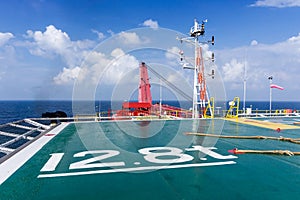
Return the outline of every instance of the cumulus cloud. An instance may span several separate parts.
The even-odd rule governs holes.
[[[123,44],[128,45],[137,45],[142,44],[142,40],[141,39],[137,34],[138,33],[132,32],[122,32],[117,36],[118,38]]]
[[[78,76],[80,70],[81,70],[79,66],[84,58],[91,50],[91,48],[95,46],[95,43],[89,40],[81,40],[73,41],[66,32],[64,32],[52,25],[49,25],[44,32],[40,31],[36,31],[28,30],[26,36],[25,36],[28,40],[25,44],[29,50],[32,55],[47,58],[49,59],[57,57],[61,58],[65,66],[59,74],[53,78],[54,83],[60,85],[72,83]],[[99,34],[98,32],[98,37],[100,37]]]
[[[96,82],[95,78],[95,74],[99,74],[99,70],[97,69],[101,69],[103,70],[105,65],[107,65],[109,61],[104,54],[94,51],[90,51],[92,52],[86,52],[85,56],[86,58],[84,62],[84,65],[79,67],[78,66],[74,67],[64,67],[62,71],[56,76],[53,79],[54,83],[60,85],[66,85],[74,83],[75,80],[81,81],[83,80],[87,80],[89,76],[89,78],[92,82]]]
[[[232,82],[236,81],[240,81],[243,76],[244,68],[244,63],[239,62],[235,59],[233,59],[229,62],[224,64],[226,65],[222,66],[223,74],[224,74],[223,79],[225,81],[232,81]]]
[[[112,61],[108,67],[103,78],[102,83],[114,84],[115,83],[121,80],[124,75],[132,70],[136,68],[138,68],[139,64],[138,60],[133,56],[128,54],[124,54],[123,52],[123,56],[119,57],[116,59],[112,60]]]
[[[218,55],[217,60],[223,64],[224,66],[227,62],[226,66],[239,65],[238,63],[242,63],[246,60],[248,62],[249,68],[256,68],[265,69],[266,73],[269,71],[271,72],[278,71],[286,69],[294,69],[300,65],[300,60],[299,56],[300,50],[300,34],[296,35],[298,36],[293,36],[288,39],[284,41],[272,44],[267,44],[257,43],[255,40],[251,42],[251,45],[247,47],[240,47],[233,49],[229,49],[218,51]],[[230,77],[225,80],[230,81]]]
[[[251,6],[258,7],[275,7],[279,8],[292,7],[299,7],[300,5],[300,0],[260,0],[256,1],[253,5],[252,3]]]
[[[85,84],[89,84],[94,85],[100,82],[105,85],[114,84],[120,80],[126,73],[131,70],[138,67],[138,61],[133,55],[125,54],[123,50],[119,48],[115,48],[110,54],[106,55],[106,54],[94,51],[91,51],[88,56],[86,56],[85,60],[81,67],[69,68],[64,68],[62,72],[60,73],[53,79],[56,84],[69,84],[74,82],[74,80],[80,81],[78,83],[84,82]]]
[[[180,49],[178,47],[174,46],[175,47],[172,47],[168,49],[167,50],[165,54],[166,58],[172,60],[178,60],[179,56]]]
[[[30,53],[37,56],[50,57],[56,56],[60,56],[65,63],[66,63],[68,67],[74,67],[79,64],[80,61],[83,57],[85,48],[86,50],[94,46],[94,43],[88,40],[74,41],[71,40],[67,33],[59,29],[52,25],[49,25],[44,32],[40,31],[36,31],[28,30],[26,38],[33,40],[28,46]]]
[[[77,67],[73,68],[63,68],[63,71],[61,72],[53,79],[55,83],[59,85],[72,83],[78,76],[81,69],[79,68],[81,67]]]
[[[293,36],[287,40],[289,41],[287,42],[294,43],[300,43],[300,34],[299,32],[297,36]]]
[[[275,78],[272,80],[280,85],[284,85],[286,89],[284,94],[293,98],[297,92],[299,93],[300,76],[299,72],[300,60],[299,56],[300,54],[300,34],[298,34],[280,42],[272,44],[254,43],[254,45],[245,46],[232,49],[227,49],[216,51],[216,55],[217,65],[221,66],[222,74],[227,90],[239,88],[239,91],[242,91],[243,85],[243,73],[244,63],[246,64],[247,72],[247,91],[252,92],[253,97],[257,97],[263,95],[258,92],[267,89],[268,81],[267,77],[271,75]]]
[[[252,40],[250,44],[252,45],[250,46],[254,46],[258,45],[258,42],[256,40]]]
[[[142,40],[136,32],[122,32],[115,37],[115,42],[119,47],[105,53],[95,51],[90,48],[95,44],[90,41],[84,40],[72,41],[67,33],[62,31],[51,25],[47,27],[45,32],[37,31],[33,32],[32,30],[27,31],[27,38],[34,40],[28,45],[31,53],[34,55],[46,57],[52,56],[60,56],[66,65],[58,75],[53,78],[54,83],[60,85],[73,83],[75,80],[82,81],[91,81],[92,84],[96,84],[99,80],[100,76],[104,80],[104,84],[112,84],[119,80],[123,76],[126,71],[130,70],[133,66],[138,67],[138,60],[133,56],[125,54],[121,47],[125,45],[129,46],[143,44],[148,41],[144,38]],[[99,31],[91,30],[96,33],[97,33],[100,39],[102,36]],[[82,61],[85,63],[81,65]]]
[[[176,46],[174,46],[172,47],[167,49],[167,51],[165,53],[165,57],[167,61],[167,64],[171,66],[178,66],[179,63],[183,63],[184,62],[180,60],[180,52],[184,52]]]
[[[46,27],[46,31],[44,33],[40,31],[37,31],[33,32],[32,30],[28,30],[27,33],[28,37],[33,39],[36,44],[36,48],[31,50],[31,53],[37,55],[42,55],[46,54],[50,51],[54,52],[58,54],[62,54],[65,50],[71,47],[71,41],[67,33],[63,32],[60,30],[56,29],[53,25],[50,25]]]
[[[115,58],[117,58],[126,54],[124,52],[122,49],[119,48],[114,49],[111,53],[111,57],[112,56]]]
[[[116,34],[111,30],[110,29],[106,32],[108,33],[112,36]]]
[[[103,33],[96,30],[92,29],[92,32],[96,34],[97,34],[99,40],[103,40],[105,37],[105,35]]]
[[[148,27],[155,29],[158,29],[159,27],[158,22],[156,21],[151,20],[153,19],[149,19],[145,21],[144,21],[142,25]]]
[[[83,68],[86,69],[86,73],[80,75],[80,79],[83,81],[91,81],[91,84],[97,84],[100,82],[105,85],[114,84],[120,80],[127,72],[133,69],[138,67],[138,60],[134,56],[124,53],[122,49],[116,48],[109,54],[111,55],[106,55],[102,53],[96,52],[92,52],[86,59]]]
[[[14,37],[14,35],[13,34],[8,32],[6,33],[4,33],[0,32],[0,46],[2,46],[7,43],[10,39]]]

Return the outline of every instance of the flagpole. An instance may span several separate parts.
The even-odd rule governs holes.
[[[273,77],[271,76],[269,77],[268,78],[270,82],[269,88],[270,90],[270,98],[269,107],[270,115],[271,117],[272,105],[272,90],[271,86]]]

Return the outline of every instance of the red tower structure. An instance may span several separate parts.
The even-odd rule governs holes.
[[[139,85],[138,98],[138,102],[124,102],[122,105],[122,110],[118,111],[116,115],[117,116],[142,116],[149,115],[151,110],[152,104],[152,95],[151,95],[149,79],[148,74],[148,70],[146,65],[143,61],[140,65],[140,78]]]
[[[140,65],[140,81],[139,85],[138,102],[141,103],[150,103],[148,104],[152,105],[152,97],[150,89],[151,85],[150,87],[148,72],[146,64],[143,61]]]
[[[179,108],[173,106],[157,104],[152,104],[152,97],[150,87],[151,89],[151,87],[148,74],[148,68],[151,69],[151,72],[157,75],[158,73],[156,72],[148,66],[143,62],[139,64],[140,74],[140,78],[138,90],[138,101],[132,102],[124,102],[122,105],[122,110],[117,111],[116,115],[114,116],[118,117],[139,116],[141,116],[156,115],[161,117],[162,113],[166,113],[163,115],[171,115],[177,117],[188,117],[192,116],[190,111]]]

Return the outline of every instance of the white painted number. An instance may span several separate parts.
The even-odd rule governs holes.
[[[120,152],[115,150],[96,150],[92,151],[88,151],[80,152],[74,155],[74,157],[85,157],[86,155],[95,154],[102,154],[102,155],[90,158],[80,161],[70,164],[69,170],[70,169],[84,169],[88,168],[105,167],[125,166],[125,164],[126,163],[122,162],[99,162],[105,159],[113,157],[120,154]]]
[[[225,156],[217,153],[211,150],[213,150],[218,149],[214,147],[204,147],[197,145],[190,148],[184,149],[187,151],[199,151],[214,158],[219,159],[234,159],[238,157],[231,155],[227,155]]]
[[[107,162],[103,162],[103,160],[115,157],[121,153],[116,150],[94,150],[92,151],[85,151],[74,154],[73,158],[80,158],[81,160],[70,164],[69,170],[80,169],[102,168],[107,167],[120,167],[125,166],[125,162],[121,161]],[[137,151],[143,155],[144,159],[149,162],[159,164],[163,164],[182,163],[191,161],[195,158],[193,156],[183,153],[183,150],[173,147],[150,147],[148,148],[143,148]],[[197,145],[190,148],[186,148],[185,151],[198,151],[203,153],[213,158],[218,159],[224,160],[229,159],[235,159],[238,157],[231,155],[222,155],[212,151],[216,149],[215,147],[204,147]],[[64,153],[51,153],[48,161],[44,165],[40,171],[43,172],[48,172],[55,171],[57,167],[62,160]],[[138,162],[134,162],[134,164],[141,164]]]
[[[154,163],[164,164],[179,163],[186,162],[190,161],[194,159],[192,156],[182,153],[183,152],[181,149],[173,147],[152,147],[148,148],[144,148],[139,150],[139,153],[145,155],[144,158],[146,161]]]
[[[40,171],[44,172],[49,171],[54,171],[61,160],[64,154],[65,153],[54,153],[49,155],[51,155],[51,156],[47,162]]]

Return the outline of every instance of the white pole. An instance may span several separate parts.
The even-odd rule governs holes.
[[[246,112],[246,77],[247,73],[246,68],[246,60],[244,63],[244,86],[243,90],[244,88],[243,101],[243,109],[245,115]]]
[[[244,89],[243,102],[243,110],[245,115],[245,113],[246,107],[245,109],[246,105],[245,107],[246,101],[246,79],[244,79]]]
[[[244,88],[243,101],[243,110],[245,115],[245,113],[246,107],[245,109],[246,105],[245,107],[246,101],[246,78],[244,75]]]
[[[193,108],[192,112],[193,118],[198,118],[198,114],[197,93],[198,92],[197,87],[197,37],[195,37],[195,55],[194,72],[194,82],[193,99]]]
[[[273,77],[271,75],[268,79],[270,80],[270,86],[269,84],[270,94],[270,99],[269,108],[270,114],[271,116],[272,108],[272,90],[271,86]]]
[[[160,78],[160,98],[159,109],[160,117],[162,113],[162,82]]]
[[[272,88],[270,86],[270,103],[269,107],[270,111],[270,115],[271,115],[272,107]]]

